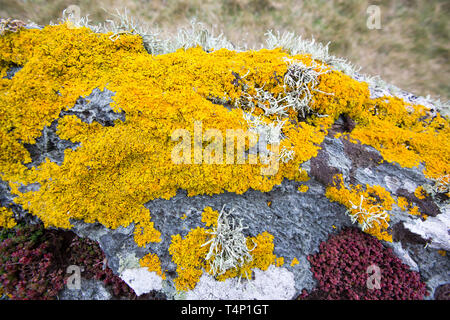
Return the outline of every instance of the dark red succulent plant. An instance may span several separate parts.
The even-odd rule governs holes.
[[[308,260],[311,265],[311,270],[319,285],[309,293],[304,289],[299,299],[360,300],[418,300],[429,294],[424,283],[421,281],[419,273],[413,271],[396,256],[390,248],[384,247],[382,243],[374,237],[354,228],[348,228],[335,235],[331,235],[327,241],[320,244],[318,253],[308,256]],[[374,273],[379,272],[379,277]]]
[[[133,290],[121,279],[113,273],[111,269],[107,267],[105,257],[97,243],[88,239],[77,237],[74,233],[66,231],[44,229],[42,225],[23,226],[19,225],[14,228],[0,230],[0,288],[10,299],[29,300],[53,299],[57,298],[58,294],[64,287],[68,277],[66,270],[69,265],[76,265],[83,268],[81,275],[82,279],[92,279],[101,280],[112,292],[115,298],[133,299],[137,298]]]

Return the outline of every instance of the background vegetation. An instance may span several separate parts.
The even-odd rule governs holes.
[[[259,48],[264,42],[264,33],[268,30],[290,31],[308,38],[312,36],[320,42],[331,42],[330,50],[333,55],[341,56],[362,67],[362,72],[373,75],[379,75],[385,80],[401,88],[419,95],[441,96],[441,100],[448,100],[450,96],[449,74],[450,30],[449,24],[450,12],[450,0],[370,0],[312,0],[308,1],[296,0],[100,0],[96,1],[82,0],[0,0],[0,17],[4,18],[8,17],[33,21],[39,24],[46,24],[51,21],[56,22],[65,8],[72,4],[78,5],[81,9],[81,16],[88,15],[93,22],[102,22],[110,16],[104,9],[112,13],[116,8],[122,10],[126,7],[131,15],[141,21],[149,23],[167,32],[172,32],[181,26],[186,26],[194,17],[212,27],[216,33],[222,33],[233,42],[242,45],[246,43],[248,48]],[[379,5],[381,9],[381,29],[368,29],[366,23],[368,16],[366,10],[369,5]]]

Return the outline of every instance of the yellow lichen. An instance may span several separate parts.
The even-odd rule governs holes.
[[[211,207],[207,206],[209,207],[205,207],[203,212],[201,221],[208,227],[212,226],[215,227],[217,226],[217,221],[219,214],[219,212],[214,210]]]
[[[421,214],[421,212],[420,212],[418,207],[416,206],[412,207],[412,208],[408,210],[408,213],[415,216],[420,216]]]
[[[315,111],[332,116],[335,120],[340,114],[346,114],[355,121],[355,127],[348,136],[339,134],[335,137],[344,137],[355,143],[360,142],[371,146],[379,150],[384,159],[390,162],[396,162],[405,167],[412,167],[422,163],[426,166],[424,172],[428,178],[437,178],[450,172],[450,127],[448,118],[444,118],[439,114],[434,117],[430,116],[430,110],[421,105],[412,105],[399,98],[386,96],[372,100],[366,83],[357,81],[339,72],[334,71],[322,76],[318,89],[323,92],[332,94],[317,93],[314,98],[315,102],[313,107]]]
[[[305,172],[298,169],[298,165],[316,155],[326,131],[318,123],[291,123],[282,130],[287,137],[282,146],[295,146],[295,160],[280,164],[278,172],[272,176],[261,175],[262,163],[252,164],[178,164],[171,162],[171,152],[177,143],[169,138],[175,129],[188,129],[193,137],[194,121],[202,121],[203,132],[211,128],[219,130],[225,135],[227,129],[247,129],[241,109],[229,110],[210,101],[211,97],[225,97],[233,102],[243,96],[242,88],[233,84],[234,72],[247,75],[244,81],[252,92],[255,86],[263,86],[274,94],[284,89],[273,75],[286,73],[288,54],[279,49],[239,52],[222,49],[208,53],[199,48],[181,49],[171,54],[152,56],[146,52],[138,35],[123,35],[114,42],[109,39],[110,34],[96,34],[85,28],[70,29],[66,25],[46,26],[41,30],[24,30],[0,37],[0,59],[2,66],[12,62],[24,67],[12,80],[1,79],[0,114],[0,176],[12,185],[40,182],[41,188],[37,191],[22,193],[16,188],[16,202],[41,219],[46,226],[71,228],[70,219],[98,222],[111,229],[136,223],[136,241],[140,245],[159,240],[158,233],[150,222],[151,218],[143,204],[155,198],[170,199],[180,189],[187,190],[189,196],[200,194],[214,194],[226,191],[240,194],[251,188],[266,192],[285,178],[303,180],[307,179]],[[82,143],[76,150],[66,150],[63,164],[59,166],[47,160],[35,168],[27,169],[24,165],[32,160],[22,143],[34,143],[43,128],[59,117],[60,112],[73,106],[78,98],[90,94],[94,88],[108,89],[114,92],[112,109],[126,113],[125,123],[117,119],[114,126],[104,127],[95,122],[91,124],[84,123],[75,116],[65,116],[59,120],[57,133],[61,138]],[[311,60],[305,56],[297,56],[307,62]]]
[[[309,187],[306,185],[301,185],[298,187],[298,191],[302,193],[304,193],[308,191]]]
[[[13,228],[17,224],[15,220],[14,219],[14,215],[12,211],[12,210],[9,209],[4,207],[0,207],[0,228]]]
[[[275,260],[275,265],[278,267],[280,267],[284,265],[284,257],[277,257]]]
[[[347,188],[344,183],[342,175],[338,174],[333,178],[334,183],[326,188],[326,195],[331,201],[335,201],[340,203],[347,207],[351,216],[357,216],[357,222],[362,226],[372,213],[386,210],[387,211],[392,210],[392,204],[395,202],[390,193],[380,186],[372,186],[368,185],[364,188],[360,185],[355,186],[351,185]],[[372,222],[365,232],[375,236],[379,239],[391,242],[393,237],[385,230],[389,227],[388,223],[390,219],[388,214],[386,214],[386,219],[379,219]],[[376,211],[371,209],[376,207]]]
[[[420,186],[416,188],[414,193],[417,198],[423,200],[421,199],[425,199],[427,195],[427,193],[422,186]]]
[[[294,257],[291,262],[290,266],[294,266],[298,264],[299,264],[299,262],[297,258],[295,257]]]
[[[160,238],[161,234],[159,231],[154,228],[154,223],[149,220],[150,219],[144,220],[142,217],[139,222],[136,226],[134,233],[134,239],[138,246],[144,247],[147,244],[153,242],[160,242],[161,240]]]
[[[438,250],[438,252],[440,255],[445,257],[447,255],[447,251],[443,250]]]
[[[209,236],[205,229],[198,227],[192,230],[183,238],[178,234],[172,236],[171,244],[169,248],[169,252],[172,256],[172,260],[177,266],[177,278],[174,279],[174,283],[177,290],[189,290],[193,289],[203,273],[204,264],[204,259],[208,251],[208,246],[202,246],[202,244],[206,242]]]
[[[149,253],[141,259],[139,261],[141,267],[145,267],[151,272],[156,272],[162,279],[166,279],[166,275],[162,272],[160,260],[157,254]]]
[[[408,213],[414,216],[419,216],[424,220],[426,220],[428,216],[425,214],[420,212],[418,207],[413,205],[407,201],[407,199],[403,197],[398,197],[397,201],[397,205],[403,210],[401,211],[408,211]],[[423,199],[424,197],[425,190],[421,189],[421,187],[419,187],[418,189],[417,187],[415,194],[419,199]]]
[[[180,234],[172,235],[172,240],[169,248],[169,252],[172,256],[172,260],[177,266],[177,277],[174,281],[177,290],[189,290],[193,289],[203,273],[205,271],[214,276],[220,281],[235,277],[241,277],[251,279],[252,275],[253,269],[257,268],[264,271],[272,264],[279,266],[283,264],[284,258],[277,258],[273,253],[274,247],[272,235],[266,232],[259,234],[255,237],[248,237],[246,240],[252,259],[248,261],[240,267],[229,269],[221,275],[215,275],[210,266],[210,260],[206,260],[205,258],[209,250],[209,245],[204,244],[212,238],[211,229],[198,227],[196,229],[192,229],[183,239]],[[202,220],[207,226],[217,226],[218,212],[209,207],[204,208]],[[213,223],[214,216],[216,220]]]
[[[426,112],[424,107],[419,105],[411,106],[399,98],[383,97],[367,103],[367,107],[373,114],[367,113],[365,122],[360,122],[350,134],[350,138],[371,146],[379,151],[385,160],[398,163],[404,167],[412,167],[417,166],[421,163],[425,164],[424,174],[430,178],[435,178],[450,172],[450,127],[448,119],[442,118],[439,114],[434,118],[426,118]]]
[[[428,109],[420,105],[412,106],[398,98],[390,97],[371,99],[367,83],[357,81],[337,70],[322,74],[311,107],[316,114],[300,122],[297,110],[287,109],[287,120],[282,130],[284,138],[280,146],[294,151],[292,161],[280,162],[277,172],[271,176],[261,175],[261,169],[267,166],[258,159],[257,163],[231,164],[209,164],[207,153],[200,164],[176,164],[171,159],[171,152],[178,142],[170,139],[176,129],[186,129],[194,137],[194,121],[202,121],[202,131],[217,129],[225,136],[227,129],[249,129],[243,117],[245,107],[228,109],[224,105],[212,103],[214,97],[238,106],[246,86],[250,96],[262,87],[273,95],[282,94],[285,88],[279,79],[287,70],[289,60],[311,65],[311,55],[292,56],[280,49],[239,52],[223,49],[206,52],[199,47],[179,50],[169,54],[154,56],[147,53],[139,36],[124,34],[112,42],[109,34],[97,34],[86,28],[71,28],[63,24],[37,29],[24,29],[0,36],[0,74],[4,75],[11,64],[24,66],[12,79],[0,78],[0,178],[8,182],[15,196],[14,201],[42,220],[46,226],[71,228],[70,219],[98,222],[111,229],[136,223],[135,240],[141,246],[159,239],[159,231],[154,229],[149,211],[142,205],[155,198],[170,199],[180,189],[186,190],[189,196],[227,192],[241,194],[250,189],[267,192],[286,178],[296,181],[307,181],[309,176],[299,166],[317,155],[320,145],[334,121],[343,113],[355,121],[355,129],[342,137],[370,145],[379,150],[385,160],[409,167],[424,163],[426,177],[436,179],[450,174],[450,121],[438,115],[430,118]],[[87,97],[96,88],[114,91],[112,107],[115,112],[124,111],[126,121],[115,120],[114,126],[104,127],[95,122],[88,124],[73,116],[60,117],[60,113],[72,107],[80,96]],[[23,143],[34,144],[44,128],[59,118],[57,132],[61,138],[82,143],[76,150],[66,150],[63,164],[59,166],[47,160],[35,168],[27,169],[32,158]],[[38,191],[20,192],[18,186],[38,182],[41,186]],[[260,114],[265,121],[273,121],[277,115],[264,116],[261,108],[255,108],[254,115]],[[235,74],[246,75],[237,86]],[[377,234],[385,227],[380,225],[380,230],[371,230]],[[195,161],[193,153],[189,158]]]
[[[406,211],[409,206],[409,204],[406,198],[399,196],[397,199],[397,205],[404,211]]]

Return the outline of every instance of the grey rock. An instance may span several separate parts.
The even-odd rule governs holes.
[[[306,256],[318,252],[320,243],[328,238],[330,234],[352,225],[343,205],[329,201],[324,194],[326,186],[332,183],[334,174],[341,173],[346,184],[379,185],[387,189],[394,197],[405,196],[424,208],[428,208],[440,220],[442,205],[434,203],[425,203],[413,198],[412,194],[417,186],[431,183],[422,173],[423,167],[403,168],[396,163],[380,162],[382,158],[379,152],[372,147],[351,143],[342,138],[334,138],[334,133],[352,130],[351,119],[340,118],[323,142],[317,156],[302,165],[312,179],[303,183],[309,187],[308,192],[300,193],[297,189],[300,183],[285,180],[267,193],[251,190],[241,194],[227,193],[189,197],[186,191],[180,190],[170,200],[158,199],[147,202],[144,206],[149,210],[156,229],[161,231],[161,242],[148,244],[145,248],[138,247],[134,241],[134,224],[111,230],[97,223],[90,224],[80,221],[71,221],[75,234],[97,241],[106,255],[108,265],[116,275],[130,274],[129,270],[138,270],[140,258],[150,252],[158,255],[168,280],[161,281],[161,291],[170,298],[180,298],[173,285],[173,280],[176,276],[176,267],[168,251],[172,235],[179,234],[185,237],[191,228],[204,227],[200,214],[207,205],[216,210],[235,208],[234,217],[243,221],[246,236],[253,236],[266,231],[274,236],[275,254],[280,257],[284,257],[286,274],[294,279],[294,298],[303,289],[312,290],[316,285]],[[414,232],[414,228],[406,228],[417,219],[394,205],[391,215],[390,228],[394,238],[394,244],[388,244],[401,259],[414,270],[418,270],[432,292],[439,286],[450,282],[449,259],[438,254],[436,250],[426,246],[429,236]],[[88,97],[79,99],[74,107],[60,113],[60,117],[75,115],[87,123],[98,122],[105,126],[113,126],[115,120],[125,121],[125,113],[114,112],[110,106],[113,95],[112,91],[95,89]],[[42,136],[32,145],[27,146],[34,161],[29,166],[36,166],[46,157],[60,165],[64,159],[64,149],[76,148],[80,145],[59,138],[56,133],[58,119],[49,127],[44,128]],[[101,287],[98,292],[92,287],[99,287],[99,283],[88,283],[85,294],[64,293],[63,297],[82,298],[86,297],[107,298]],[[0,179],[0,206],[15,206],[8,184]],[[39,188],[38,183],[20,187],[23,191],[33,191]],[[142,286],[137,282],[141,294],[155,285]],[[293,258],[299,259],[299,265],[289,266]],[[129,277],[127,281],[140,278],[140,272],[137,277]],[[14,212],[21,210],[19,205]],[[186,218],[180,219],[184,213]]]
[[[64,288],[58,295],[59,300],[108,300],[112,299],[112,295],[104,286],[102,281],[98,280],[93,280],[81,279],[81,285],[80,289],[74,289]]]
[[[427,299],[433,299],[436,288],[443,284],[450,282],[450,260],[448,256],[443,256],[438,253],[437,250],[418,244],[405,243],[403,246],[413,260],[417,264],[422,280],[424,280],[430,293]]]
[[[62,111],[60,116],[71,115],[75,115],[81,119],[82,121],[91,124],[94,120],[104,126],[113,126],[115,120],[120,119],[121,121],[125,121],[125,114],[123,111],[119,112],[114,112],[110,105],[113,102],[112,97],[115,93],[107,89],[101,90],[96,87],[88,97],[80,97],[76,102],[74,106],[67,111]]]
[[[11,193],[11,189],[8,183],[0,178],[0,207],[4,207],[8,208],[12,210],[14,214],[14,219],[19,222],[23,222],[29,224],[35,224],[40,222],[39,218],[32,215],[20,205],[14,202],[15,195]],[[31,184],[27,186],[22,186],[18,189],[27,190],[36,190],[39,184]]]
[[[18,65],[12,64],[7,71],[7,75],[2,78],[6,79],[5,78],[10,80],[14,77],[16,73],[22,69],[23,67]]]
[[[95,121],[104,126],[113,126],[115,120],[119,119],[125,122],[125,116],[124,112],[114,112],[110,105],[113,101],[111,97],[115,94],[107,89],[102,91],[97,88],[88,96],[79,98],[73,107],[66,111],[61,111],[58,118],[52,122],[50,126],[45,126],[42,131],[42,135],[36,139],[35,143],[31,144],[23,144],[30,154],[32,162],[24,164],[29,168],[39,166],[47,157],[51,161],[61,165],[64,160],[64,151],[69,148],[73,150],[79,147],[81,143],[75,143],[68,140],[61,139],[56,133],[59,120],[65,116],[70,115],[75,115],[83,121],[90,124]]]
[[[64,160],[64,151],[67,149],[76,149],[79,145],[79,143],[74,143],[68,140],[61,139],[56,132],[57,128],[58,120],[54,120],[49,127],[45,126],[40,137],[36,138],[36,142],[33,144],[24,144],[24,146],[28,151],[32,160],[31,163],[24,164],[29,168],[36,167],[45,161],[46,157],[51,161],[61,165]]]
[[[425,239],[429,239],[431,248],[440,249],[450,251],[450,210],[449,210],[435,217],[429,217],[426,221],[416,220],[412,221],[404,224],[406,228]]]
[[[202,226],[201,219],[201,213],[206,205],[220,211],[225,204],[227,209],[235,208],[235,218],[242,219],[243,225],[248,227],[246,236],[255,236],[260,233],[267,231],[274,236],[275,254],[283,257],[288,264],[293,258],[297,258],[302,264],[307,265],[306,256],[319,249],[320,242],[326,240],[334,225],[338,229],[344,226],[350,226],[351,222],[345,214],[345,208],[328,200],[324,195],[325,188],[313,179],[305,183],[309,188],[308,192],[300,193],[297,189],[298,183],[285,180],[281,185],[266,193],[250,190],[241,195],[226,193],[210,196],[202,195],[191,197],[187,197],[185,192],[180,190],[175,197],[169,200],[158,199],[149,202],[145,205],[150,211],[156,229],[162,231],[162,241],[158,243],[153,243],[148,246],[151,252],[157,253],[161,260],[167,263],[166,268],[169,274],[175,274],[176,265],[172,263],[168,250],[170,243],[170,236],[174,234],[186,235],[190,229]],[[296,288],[299,292],[303,288],[311,289],[315,284],[309,268],[295,268],[288,266],[289,270],[294,273]],[[183,220],[179,219],[182,213],[186,213],[187,218]],[[271,200],[271,206],[266,205]]]

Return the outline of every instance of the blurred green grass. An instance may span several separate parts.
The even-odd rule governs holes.
[[[306,38],[313,36],[316,40],[324,43],[331,42],[330,49],[332,54],[346,58],[362,68],[361,72],[373,75],[378,75],[385,80],[401,88],[419,95],[441,96],[441,100],[448,100],[450,96],[450,86],[449,82],[450,32],[449,22],[450,14],[450,0],[393,0],[387,1],[345,0],[278,0],[102,0],[96,1],[76,0],[0,0],[0,17],[4,18],[8,17],[33,21],[39,24],[46,24],[51,21],[56,22],[64,9],[73,4],[78,5],[81,9],[81,15],[88,15],[94,23],[102,22],[109,17],[103,8],[113,13],[116,9],[128,9],[129,14],[144,22],[154,25],[167,32],[175,32],[179,27],[188,25],[192,18],[214,27],[215,33],[222,33],[231,41],[238,44],[247,44],[249,48],[260,48],[264,41],[264,33],[268,30],[294,32]],[[368,16],[366,10],[369,5],[379,5],[381,10],[381,29],[368,29],[366,23]]]

